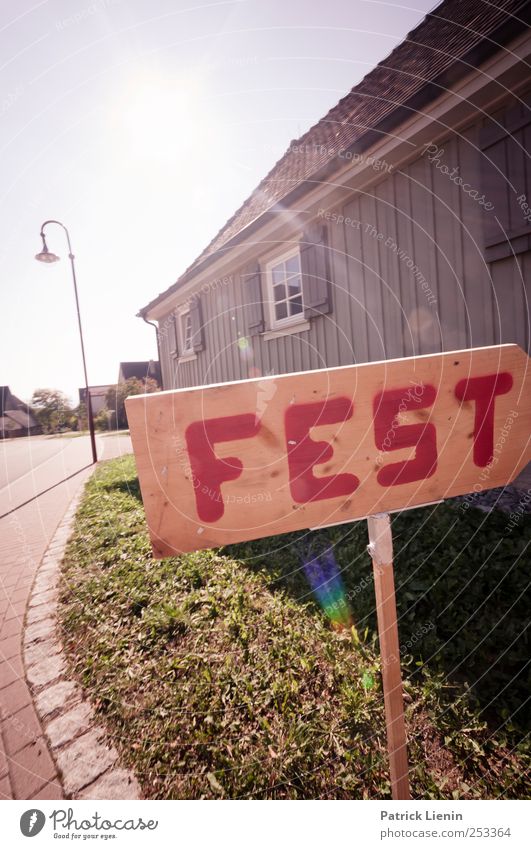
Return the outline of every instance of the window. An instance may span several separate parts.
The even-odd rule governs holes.
[[[179,324],[181,347],[181,354],[184,355],[193,353],[193,339],[192,316],[189,308],[188,308],[179,313]]]
[[[296,323],[303,320],[303,301],[300,256],[298,249],[281,256],[269,263],[266,268],[271,325],[274,328]]]

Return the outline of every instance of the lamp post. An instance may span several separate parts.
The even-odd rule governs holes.
[[[41,225],[40,235],[42,239],[42,250],[35,255],[35,259],[41,262],[48,263],[53,263],[59,261],[60,257],[49,251],[44,234],[44,228],[49,224],[57,224],[64,230],[66,237],[71,265],[79,329],[85,384],[87,414],[91,445],[92,453],[93,463],[97,463],[97,456],[94,425],[87,373],[84,344],[79,304],[74,258],[72,251],[69,233],[65,225],[58,221],[54,220],[47,220]]]

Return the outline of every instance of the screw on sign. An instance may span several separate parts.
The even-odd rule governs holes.
[[[371,555],[373,559],[393,797],[409,798],[407,761],[392,562],[392,541],[388,513],[506,484],[516,477],[531,457],[528,357],[517,345],[504,345],[212,385],[132,397],[125,402],[154,556],[161,557],[293,531],[368,518]],[[268,404],[259,403],[266,382],[271,383]]]

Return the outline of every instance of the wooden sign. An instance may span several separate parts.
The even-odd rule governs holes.
[[[529,448],[530,420],[528,357],[514,344],[214,385],[129,398],[126,407],[154,554],[159,557],[292,531],[368,518],[369,548],[373,564],[392,795],[394,799],[410,799],[407,752],[392,555],[392,535],[388,512],[502,485],[513,480],[531,457]]]
[[[132,397],[125,402],[154,556],[160,557],[303,529],[345,522],[507,484],[520,472],[530,458],[530,392],[529,359],[517,345],[505,345],[233,382]]]

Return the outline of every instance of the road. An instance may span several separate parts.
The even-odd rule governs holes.
[[[89,436],[69,437],[47,437],[33,437],[0,441],[0,517],[74,474],[79,470],[92,462]],[[107,459],[132,450],[128,435],[118,435],[97,436],[98,459]]]

